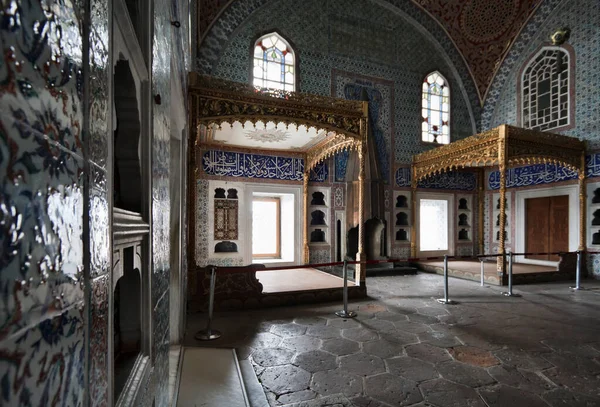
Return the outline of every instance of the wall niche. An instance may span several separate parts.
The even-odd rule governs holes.
[[[330,204],[330,200],[331,192],[330,188],[322,187],[309,187],[308,193],[311,198],[307,213],[309,229],[309,244],[324,245],[330,244],[331,235],[330,220],[331,213]]]
[[[227,195],[225,195],[225,188],[216,188],[214,198],[214,240],[237,240],[239,235],[238,224],[238,204],[237,189],[231,189],[227,190]]]
[[[473,197],[470,195],[464,195],[458,197],[457,218],[458,232],[457,236],[458,242],[468,242],[472,241],[472,205]]]
[[[403,191],[394,191],[394,199],[395,203],[393,215],[395,218],[394,225],[394,229],[391,236],[397,244],[404,244],[409,243],[411,230],[411,198],[411,193]]]
[[[589,183],[587,186],[588,190],[587,205],[587,217],[586,221],[588,232],[587,242],[588,246],[593,246],[596,251],[600,246],[600,183]]]

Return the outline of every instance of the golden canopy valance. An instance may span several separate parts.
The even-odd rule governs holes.
[[[364,174],[368,127],[368,102],[347,100],[303,93],[258,89],[248,84],[234,82],[190,72],[188,89],[190,134],[190,150],[211,145],[201,141],[206,129],[215,127],[220,128],[223,123],[233,126],[237,123],[244,124],[249,122],[255,125],[261,121],[265,126],[269,123],[302,126],[324,133],[323,137],[317,141],[291,151],[296,156],[301,155],[304,159],[304,236],[303,240],[304,252],[304,263],[309,261],[308,224],[308,184],[311,170],[320,162],[343,150],[357,151],[359,159],[359,198],[358,203],[359,225],[359,247],[357,259],[364,261]],[[356,271],[356,281],[359,286],[364,281],[364,274],[362,265],[358,265]],[[196,174],[195,161],[190,162],[193,170],[190,174]],[[191,180],[190,190],[195,191],[195,180]],[[190,196],[190,202],[194,202],[194,196]],[[268,153],[277,153],[278,150],[272,150]]]
[[[490,130],[414,156],[412,166],[413,206],[417,183],[424,178],[443,172],[469,167],[479,168],[479,251],[483,253],[483,198],[484,186],[483,167],[498,166],[500,182],[499,217],[498,223],[500,228],[498,253],[505,254],[506,190],[506,171],[510,165],[549,163],[562,165],[577,172],[579,176],[579,210],[580,226],[579,249],[583,250],[585,242],[585,143],[576,138],[544,132],[524,129],[507,125],[503,125]],[[416,237],[413,232],[411,247],[412,255],[416,253]],[[498,257],[498,271],[504,271],[504,260]],[[417,221],[415,217],[413,210],[413,222]]]
[[[368,102],[346,100],[324,96],[275,90],[261,91],[250,85],[239,83],[202,75],[191,73],[189,83],[190,117],[191,128],[198,134],[200,125],[206,126],[249,122],[253,123],[262,122],[284,123],[288,125],[301,125],[321,131],[326,131],[330,134],[321,142],[311,146],[304,151],[305,171],[311,170],[321,161],[342,150],[358,150],[363,148],[367,133]]]
[[[575,138],[549,133],[524,129],[505,125],[493,129],[414,156],[413,161],[413,183],[431,175],[460,168],[471,167],[502,166],[520,164],[551,163],[562,165],[581,173],[584,169],[585,143]]]

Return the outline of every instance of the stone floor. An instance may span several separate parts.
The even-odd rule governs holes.
[[[358,318],[346,320],[334,316],[339,304],[324,304],[262,310],[216,313],[213,328],[223,331],[222,339],[202,344],[192,337],[205,323],[205,314],[189,315],[186,346],[229,346],[237,348],[239,358],[251,361],[271,405],[359,407],[408,406],[507,406],[511,407],[526,406],[600,406],[600,281],[584,282],[591,290],[572,292],[563,282],[518,287],[514,292],[522,294],[521,298],[500,296],[501,287],[480,287],[478,283],[456,279],[450,279],[450,298],[461,302],[457,305],[441,305],[434,300],[442,295],[442,276],[421,273],[412,276],[370,277],[368,284],[369,298],[351,303],[349,309],[358,311]]]

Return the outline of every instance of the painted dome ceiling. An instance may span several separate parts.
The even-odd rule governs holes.
[[[511,46],[523,27],[543,0],[410,0],[437,21],[454,43],[464,59],[476,84],[480,99],[484,99],[495,74]],[[228,0],[199,0],[199,9],[203,10],[198,21],[198,39],[202,38],[213,22],[232,1]],[[386,0],[393,4],[394,0]]]
[[[480,96],[483,99],[492,80],[503,59],[516,37],[542,0],[412,0],[431,15],[447,32],[464,58],[470,70],[477,85]]]

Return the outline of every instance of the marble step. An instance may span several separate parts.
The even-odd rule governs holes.
[[[270,407],[266,396],[264,390],[257,377],[251,362],[248,360],[240,360],[239,363],[242,375],[242,378],[245,386],[249,401],[251,407]]]
[[[250,407],[249,401],[235,350],[223,348],[205,348],[185,347],[184,352],[176,407],[193,407],[197,406],[208,407]]]

